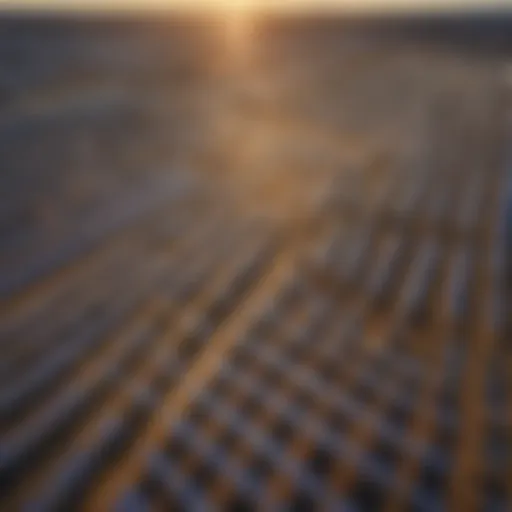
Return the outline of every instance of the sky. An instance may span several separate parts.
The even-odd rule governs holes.
[[[88,10],[149,9],[202,9],[223,10],[228,9],[249,10],[296,11],[329,9],[350,10],[376,10],[398,9],[402,10],[427,9],[437,10],[442,9],[485,7],[497,6],[512,8],[512,0],[0,0],[0,8],[27,8],[77,10]]]

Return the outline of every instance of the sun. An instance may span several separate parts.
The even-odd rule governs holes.
[[[184,5],[188,5],[191,7],[199,8],[214,11],[220,11],[224,13],[229,12],[247,12],[257,10],[262,1],[254,0],[198,0],[194,1],[190,0],[186,1],[183,0]],[[173,4],[177,2],[174,0]]]
[[[229,0],[231,1],[226,1],[226,5],[231,7],[234,11],[243,12],[247,13],[255,8],[255,2],[251,0]]]

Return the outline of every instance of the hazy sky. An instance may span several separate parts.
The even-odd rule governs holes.
[[[130,8],[207,8],[218,9],[229,8],[250,9],[259,8],[276,10],[299,10],[324,8],[355,9],[371,9],[398,8],[402,9],[427,8],[437,9],[442,8],[486,7],[495,6],[512,7],[512,0],[0,0],[0,7],[18,8],[23,7],[78,9],[92,9],[105,8],[109,9]]]

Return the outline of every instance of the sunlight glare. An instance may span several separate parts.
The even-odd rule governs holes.
[[[248,58],[253,40],[254,20],[255,16],[254,7],[254,2],[250,0],[232,0],[223,2],[225,9],[223,14],[226,46],[234,65],[240,65]]]

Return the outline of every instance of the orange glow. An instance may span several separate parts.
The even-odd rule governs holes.
[[[445,9],[495,6],[504,8],[512,6],[512,0],[491,0],[487,1],[479,0],[399,0],[0,0],[0,8],[82,10],[86,11],[97,10],[146,10],[151,9],[229,11],[239,12],[254,11],[285,11],[340,10],[372,10],[395,9],[404,10],[427,9]]]

